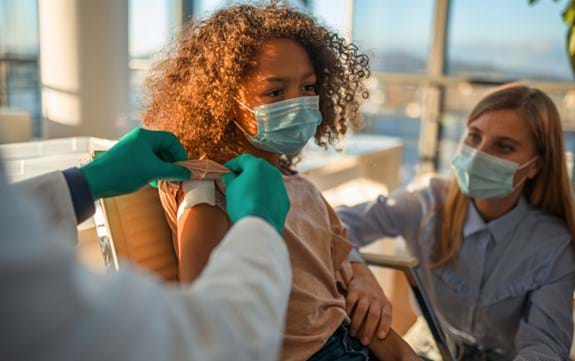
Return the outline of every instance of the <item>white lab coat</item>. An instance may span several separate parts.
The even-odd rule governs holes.
[[[0,163],[0,360],[84,361],[99,360],[137,361],[154,360],[276,360],[281,344],[284,319],[290,290],[291,272],[287,250],[283,241],[271,226],[257,218],[247,218],[237,223],[214,252],[201,277],[189,287],[166,286],[138,269],[125,269],[119,272],[100,274],[91,272],[79,264],[70,241],[76,238],[76,220],[65,179],[59,171],[13,186],[8,186]]]

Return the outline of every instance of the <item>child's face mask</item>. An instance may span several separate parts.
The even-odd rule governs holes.
[[[459,187],[462,192],[473,198],[483,199],[498,198],[506,197],[519,187],[527,178],[527,176],[523,177],[514,187],[514,178],[517,171],[526,167],[537,159],[537,156],[524,164],[520,165],[515,162],[496,157],[483,152],[464,144],[463,143],[458,153],[452,161],[452,167],[455,172]]]
[[[269,104],[258,106],[252,109],[238,100],[239,104],[254,114],[256,120],[258,132],[255,136],[249,134],[236,122],[237,126],[245,135],[250,143],[257,148],[266,151],[281,154],[291,155],[300,152],[307,143],[310,138],[314,136],[317,126],[322,122],[322,116],[319,110],[319,96],[304,96]]]

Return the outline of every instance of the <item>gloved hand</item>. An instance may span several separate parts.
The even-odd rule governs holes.
[[[225,163],[225,166],[233,172],[221,176],[226,188],[227,214],[234,223],[244,217],[253,216],[262,218],[272,225],[282,235],[290,203],[280,171],[264,160],[245,153]]]
[[[169,132],[153,131],[137,128],[125,135],[115,146],[80,169],[86,178],[94,199],[112,196],[134,192],[155,179],[178,180],[188,180],[191,175],[189,169],[173,164],[171,162],[186,160],[187,155],[184,149],[175,136]]]

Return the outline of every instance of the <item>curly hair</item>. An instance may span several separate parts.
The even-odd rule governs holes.
[[[267,40],[283,38],[293,40],[306,50],[316,73],[320,108],[323,119],[315,135],[316,143],[325,148],[329,144],[335,144],[346,132],[349,126],[359,127],[361,123],[359,107],[361,98],[366,99],[369,94],[362,82],[370,76],[368,56],[359,53],[357,47],[317,23],[315,19],[308,15],[282,5],[273,4],[269,5],[241,5],[224,8],[206,19],[189,21],[166,58],[155,65],[146,83],[149,103],[142,116],[143,123],[146,128],[170,131],[178,137],[186,149],[190,158],[195,159],[206,156],[215,161],[224,162],[242,152],[240,138],[244,136],[233,123],[234,98],[242,80],[250,71],[255,57],[263,42]],[[282,156],[280,168],[285,171],[290,171],[296,156]]]

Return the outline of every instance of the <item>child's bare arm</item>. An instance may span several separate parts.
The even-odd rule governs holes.
[[[229,227],[227,215],[219,208],[205,204],[200,204],[191,208],[187,208],[178,219],[178,234],[179,274],[180,282],[187,283],[196,279],[201,273],[206,265],[212,251],[224,237]]]
[[[402,338],[391,328],[385,339],[381,340],[377,338],[373,338],[372,342],[368,345],[370,350],[380,361],[421,361],[421,359]]]
[[[385,295],[379,284],[365,263],[352,262],[346,299],[346,310],[351,319],[351,334],[359,339],[364,345],[368,345],[375,338],[383,339],[389,330],[391,325],[391,304]]]

